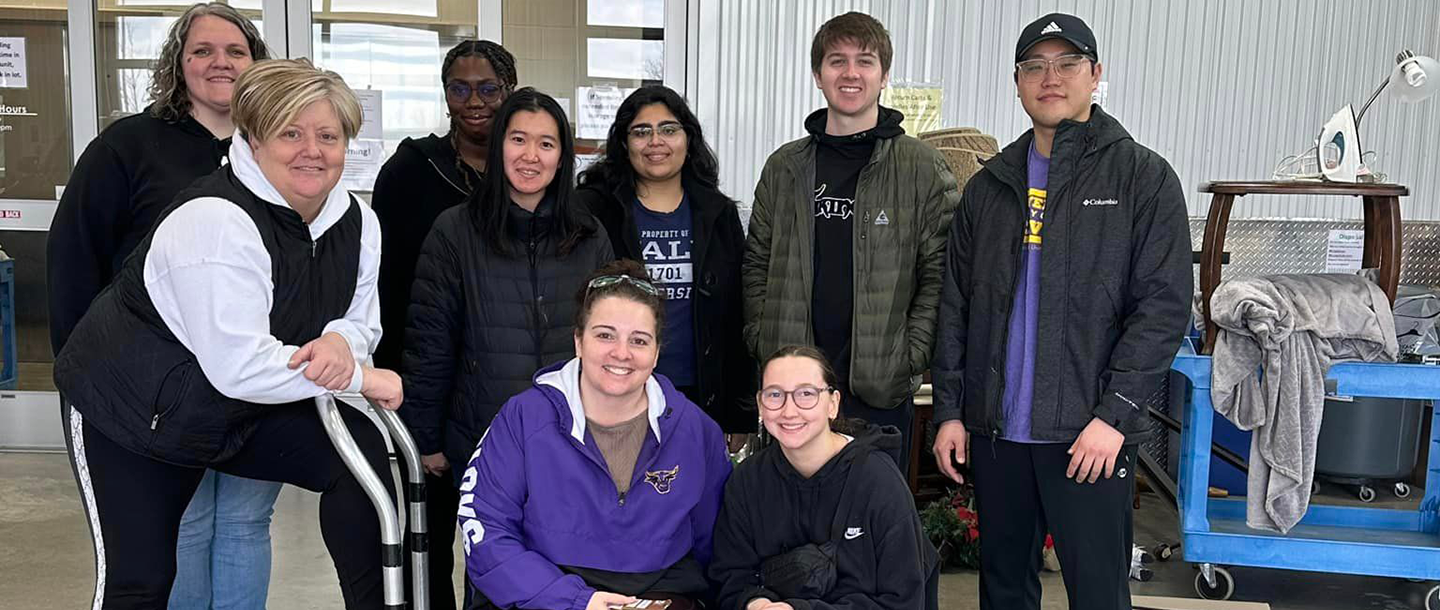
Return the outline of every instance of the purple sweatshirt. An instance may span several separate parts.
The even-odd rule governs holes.
[[[631,488],[623,498],[618,494],[602,455],[588,433],[579,397],[580,359],[574,359],[537,372],[533,387],[510,399],[496,416],[471,459],[462,479],[459,518],[468,577],[498,607],[583,609],[595,590],[578,575],[564,573],[559,566],[637,573],[661,571],[692,553],[703,565],[710,561],[713,528],[731,467],[720,427],[662,377],[653,375],[646,384],[650,430],[636,462]]]

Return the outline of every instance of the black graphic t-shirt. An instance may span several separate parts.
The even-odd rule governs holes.
[[[815,189],[814,196],[814,270],[812,298],[812,322],[816,345],[826,354],[842,382],[848,381],[853,309],[853,270],[855,197],[860,173],[871,157],[875,142],[871,137],[838,137],[821,134],[817,136]]]

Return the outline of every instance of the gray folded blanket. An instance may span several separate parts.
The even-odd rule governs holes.
[[[1211,299],[1212,319],[1216,327],[1212,364],[1212,400],[1215,410],[1244,430],[1253,430],[1247,487],[1247,526],[1286,533],[1302,519],[1308,507],[1318,434],[1324,407],[1324,376],[1332,363],[1347,360],[1394,362],[1398,351],[1392,314],[1386,295],[1373,283],[1357,275],[1324,274],[1320,275],[1280,275],[1232,280],[1218,286]]]

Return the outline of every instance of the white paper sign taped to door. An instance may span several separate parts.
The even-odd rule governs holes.
[[[28,74],[26,52],[26,40],[21,37],[0,37],[0,88],[28,88]]]
[[[595,87],[578,87],[575,102],[577,107],[576,118],[576,139],[586,139],[603,140],[607,138],[609,129],[614,119],[619,106],[635,89],[610,86],[599,86]]]

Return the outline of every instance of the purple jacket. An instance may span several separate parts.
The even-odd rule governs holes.
[[[704,565],[710,561],[713,528],[731,467],[720,427],[662,377],[652,376],[647,382],[650,428],[636,463],[631,488],[623,498],[618,494],[603,457],[587,431],[579,398],[580,359],[542,369],[535,377],[534,386],[509,400],[501,409],[478,446],[463,477],[459,513],[468,577],[487,598],[501,608],[583,609],[595,590],[576,575],[563,573],[558,565],[636,573],[663,570],[691,553]]]

